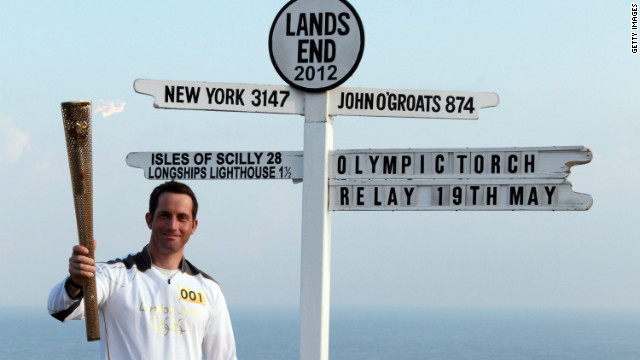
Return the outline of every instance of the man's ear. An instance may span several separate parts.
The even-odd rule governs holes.
[[[146,213],[145,218],[147,224],[150,230],[152,227],[152,217],[150,213]]]
[[[198,225],[198,220],[196,219],[194,219],[192,233],[190,234],[193,234],[195,232]]]

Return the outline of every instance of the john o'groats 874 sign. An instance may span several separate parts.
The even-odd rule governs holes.
[[[291,86],[308,92],[318,92],[330,90],[340,85],[354,73],[361,59],[364,48],[364,32],[361,20],[355,10],[346,0],[293,0],[286,4],[277,15],[272,25],[269,36],[269,49],[272,62],[279,75]]]

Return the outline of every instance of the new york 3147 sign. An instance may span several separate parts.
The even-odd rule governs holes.
[[[349,78],[357,68],[364,50],[364,32],[361,20],[353,7],[346,0],[292,0],[283,7],[277,15],[272,25],[269,36],[269,49],[272,62],[279,75],[290,85],[301,90],[312,92],[326,91],[337,87]]]

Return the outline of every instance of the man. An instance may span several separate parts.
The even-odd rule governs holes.
[[[81,319],[84,314],[81,289],[85,278],[95,276],[101,327],[101,359],[202,359],[203,353],[208,360],[236,359],[235,341],[226,303],[220,287],[213,279],[196,268],[183,257],[184,247],[197,227],[197,200],[192,190],[186,184],[170,181],[157,186],[150,195],[149,211],[146,215],[146,222],[151,231],[149,243],[139,253],[104,263],[96,263],[87,256],[88,248],[78,245],[74,246],[69,262],[69,277],[52,288],[48,301],[48,308],[51,315],[60,320]]]

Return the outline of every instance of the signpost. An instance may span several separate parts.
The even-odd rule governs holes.
[[[165,180],[246,180],[269,179],[288,179],[298,182],[302,181],[303,161],[303,152],[257,151],[245,152],[230,151],[228,152],[136,152],[128,154],[126,161],[129,166],[143,169],[146,179]]]
[[[591,196],[573,192],[569,182],[544,180],[530,181],[457,181],[453,180],[441,181],[410,180],[404,181],[381,181],[330,181],[330,210],[418,210],[422,211],[469,210],[484,211],[507,210],[588,210],[592,204]]]
[[[590,150],[580,146],[569,147],[453,149],[410,149],[333,151],[331,158],[329,210],[437,210],[472,210],[481,211],[504,210],[589,210],[593,201],[589,195],[572,192],[571,184],[566,179],[572,166],[590,162],[592,158]]]
[[[271,27],[269,38],[269,48],[271,60],[278,74],[293,87],[310,92],[320,92],[329,90],[338,86],[348,79],[354,72],[359,64],[364,50],[364,32],[361,20],[354,8],[346,0],[292,0],[285,5],[277,15]]]
[[[499,98],[497,94],[489,92],[434,91],[422,90],[384,89],[353,88],[342,87],[330,92],[330,115],[366,116],[389,117],[418,118],[478,119],[479,109],[497,106],[499,102]]]
[[[499,97],[496,93],[478,92],[355,88],[337,87],[352,75],[361,60],[364,44],[364,31],[359,17],[347,0],[291,0],[276,15],[269,36],[269,51],[274,68],[289,86],[138,79],[133,85],[137,92],[153,96],[155,108],[226,111],[304,115],[304,152],[156,152],[130,153],[126,160],[130,166],[143,168],[147,179],[225,180],[236,179],[290,179],[297,183],[303,179],[301,255],[300,314],[300,360],[328,360],[330,265],[330,211],[349,210],[588,210],[593,202],[590,196],[573,192],[571,183],[566,180],[572,166],[590,162],[593,154],[583,146],[513,148],[401,149],[333,150],[333,115],[453,119],[478,119],[480,109],[499,105]]]
[[[163,80],[137,79],[134,83],[134,88],[137,93],[154,96],[154,108],[202,110],[286,114],[304,115],[304,93],[288,86],[276,85],[233,84],[225,83]]]
[[[458,179],[462,178],[477,179],[518,179],[537,178],[564,179],[569,175],[571,166],[589,163],[593,157],[590,150],[582,146],[558,146],[554,147],[474,148],[416,149],[378,149],[356,150],[337,150],[332,152],[330,179]]]

